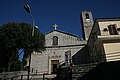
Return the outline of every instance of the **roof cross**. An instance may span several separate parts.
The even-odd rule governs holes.
[[[58,25],[56,24],[53,25],[55,31],[56,30],[57,30]]]

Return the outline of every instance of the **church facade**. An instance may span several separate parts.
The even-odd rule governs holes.
[[[81,15],[81,20],[83,25],[84,24],[82,27],[83,31],[83,38],[85,39],[80,40],[77,36],[63,31],[57,29],[58,25],[55,24],[53,27],[55,27],[55,29],[51,31],[46,34],[45,35],[45,45],[46,49],[45,51],[41,53],[33,52],[31,56],[31,63],[30,67],[31,71],[36,70],[38,71],[36,72],[43,73],[47,73],[49,74],[56,73],[56,71],[58,67],[58,66],[62,65],[79,64],[79,62],[80,62],[82,58],[80,60],[79,56],[79,54],[80,56],[79,51],[84,48],[87,43],[87,42],[93,23],[92,13],[89,11],[83,11]],[[86,50],[87,50],[89,49],[85,49],[83,53],[85,54]],[[28,66],[29,62],[27,59],[27,65],[25,66]],[[84,61],[83,62],[84,64]]]
[[[59,66],[63,64],[66,64],[66,58],[69,57],[70,60],[71,58],[74,54],[75,54],[82,48],[83,48],[86,43],[86,41],[85,40],[81,40],[76,36],[59,30],[54,30],[49,32],[45,35],[46,45],[45,43],[46,49],[44,52],[40,53],[38,53],[34,52],[31,57],[31,68],[38,70],[39,73],[47,73],[51,74],[52,73],[56,73],[56,71],[58,67]],[[68,62],[67,62],[68,65],[70,63]],[[66,54],[69,53],[68,55]]]

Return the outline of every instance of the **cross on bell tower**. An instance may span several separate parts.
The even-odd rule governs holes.
[[[53,25],[55,31],[56,30],[57,30],[58,25],[56,24]]]

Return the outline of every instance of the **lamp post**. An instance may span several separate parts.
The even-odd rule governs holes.
[[[34,34],[34,31],[35,23],[33,15],[31,13],[30,6],[27,4],[25,4],[24,7],[26,11],[30,16],[32,20],[32,34],[31,34],[33,38]],[[29,80],[30,70],[31,58],[31,54],[30,52],[29,62],[28,71],[28,75],[27,80]]]

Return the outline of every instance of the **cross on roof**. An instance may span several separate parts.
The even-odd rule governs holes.
[[[59,25],[55,24],[53,25],[53,26],[56,31],[58,26]]]

